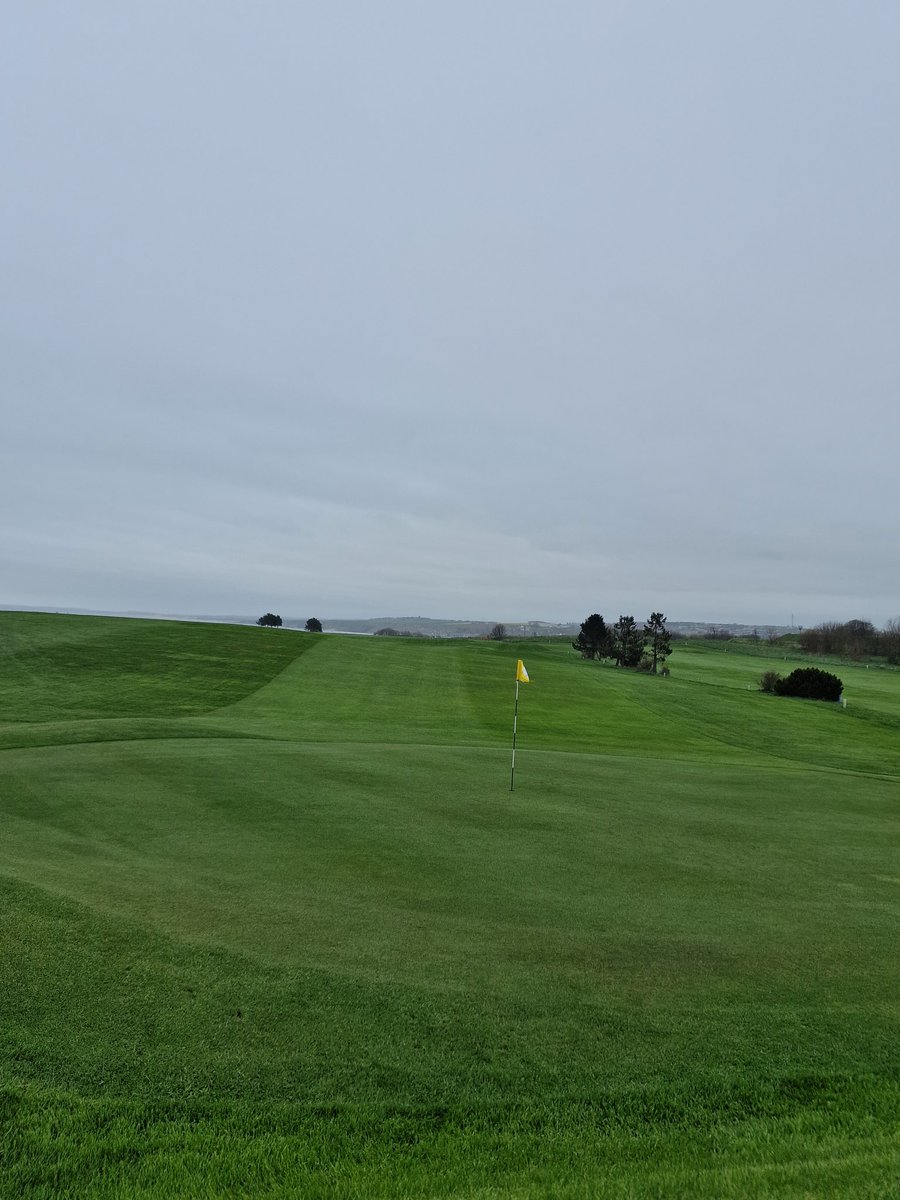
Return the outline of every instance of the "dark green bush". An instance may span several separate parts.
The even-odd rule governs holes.
[[[841,697],[843,686],[842,681],[837,676],[816,668],[802,668],[794,671],[785,678],[777,681],[774,686],[774,691],[780,695],[837,702]]]

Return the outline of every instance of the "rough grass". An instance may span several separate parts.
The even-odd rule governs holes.
[[[0,750],[0,1117],[3,1194],[20,1196],[885,1197],[895,1194],[897,1174],[896,950],[900,676],[846,669],[847,709],[759,695],[760,658],[678,643],[668,680],[581,663],[566,646],[308,636],[278,631],[4,613]],[[521,691],[517,791],[507,790],[514,659],[522,656],[535,683]]]

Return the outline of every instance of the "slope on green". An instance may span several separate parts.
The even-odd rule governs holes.
[[[0,612],[0,723],[129,716],[180,715],[208,712],[256,690],[313,643],[311,637],[280,630],[249,630],[242,626],[114,618],[65,616],[60,614]]]
[[[900,673],[846,672],[847,710],[757,694],[758,659],[679,645],[667,680],[581,663],[565,646],[323,637],[221,627],[108,622],[109,643],[80,618],[35,619],[11,616],[0,715],[17,737],[0,752],[0,1064],[0,1116],[10,1196],[891,1196],[896,1178],[897,876],[894,835],[899,776]],[[521,691],[517,792],[507,790],[515,657],[524,656],[534,683]]]

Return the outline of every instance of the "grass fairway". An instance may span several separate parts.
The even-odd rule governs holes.
[[[898,1194],[897,806],[900,786],[900,671],[841,668],[849,708],[764,696],[751,688],[771,659],[679,642],[667,680],[581,662],[566,645],[352,638],[246,628],[0,613],[0,1192],[23,1197],[607,1197],[892,1197]],[[507,790],[515,658],[521,655],[535,683],[521,691],[516,793]]]

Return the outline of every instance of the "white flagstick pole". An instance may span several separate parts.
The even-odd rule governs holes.
[[[514,788],[515,756],[517,721],[517,713],[519,689],[519,680],[517,674],[516,683],[514,715],[512,749],[511,775],[510,790],[512,792]]]

